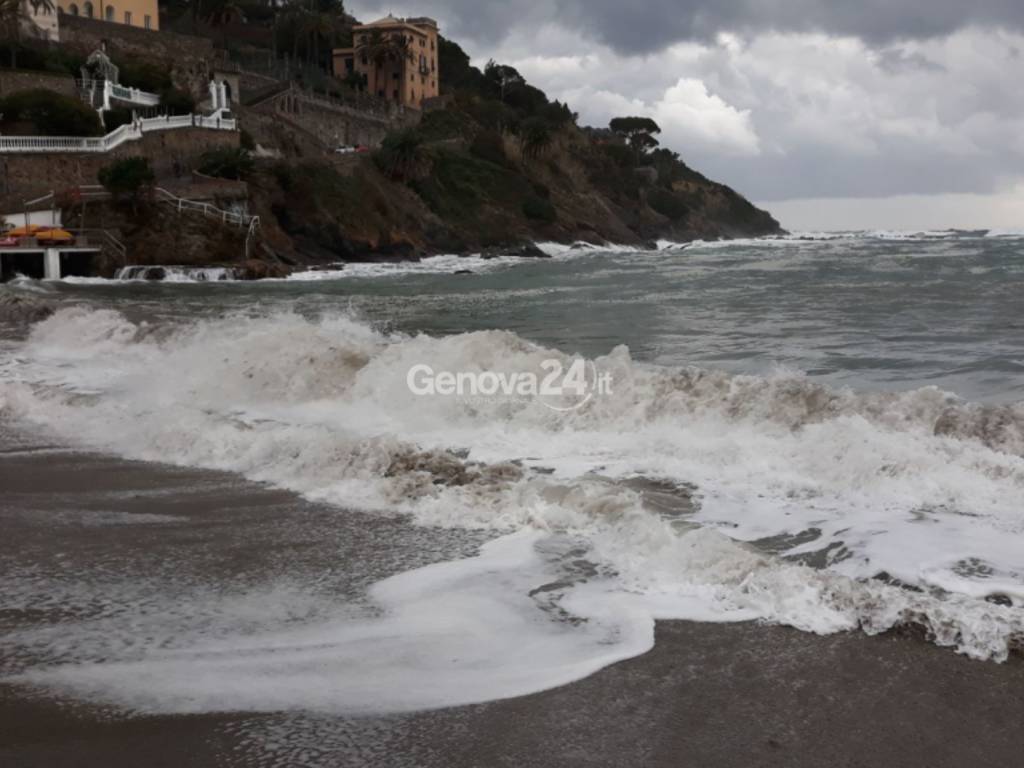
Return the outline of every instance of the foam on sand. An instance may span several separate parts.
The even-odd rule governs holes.
[[[623,346],[591,362],[612,376],[613,392],[566,412],[524,399],[417,397],[406,386],[409,368],[425,361],[438,370],[533,371],[549,358],[569,359],[508,332],[490,331],[444,337],[387,335],[342,314],[311,320],[291,313],[230,317],[159,328],[132,322],[116,312],[73,306],[36,325],[14,362],[0,369],[0,409],[79,444],[138,459],[228,470],[338,505],[409,514],[418,525],[489,530],[495,539],[474,558],[432,566],[380,582],[369,595],[381,615],[356,621],[337,605],[338,620],[235,637],[198,638],[193,648],[100,664],[73,664],[29,673],[27,678],[147,711],[307,708],[394,711],[511,696],[561,684],[650,647],[656,617],[724,621],[759,619],[821,633],[919,623],[936,642],[977,658],[1002,660],[1024,632],[1024,405],[972,405],[938,389],[868,394],[822,386],[793,372],[764,377],[639,364]]]

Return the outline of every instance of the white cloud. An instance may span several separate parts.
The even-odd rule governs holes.
[[[652,107],[653,116],[662,128],[668,144],[676,146],[682,152],[692,149],[710,149],[732,154],[753,155],[760,152],[759,141],[751,122],[749,110],[739,110],[728,104],[719,96],[709,93],[705,84],[700,79],[682,78],[666,91],[663,98]]]
[[[662,129],[661,144],[683,153],[713,151],[728,155],[750,155],[759,153],[759,141],[751,123],[749,111],[736,109],[709,91],[702,81],[689,78],[680,78],[675,84],[665,90],[660,98],[650,103],[607,90],[594,90],[583,88],[564,92],[562,96],[572,105],[580,107],[581,122],[605,127],[614,116],[639,115],[652,117]]]

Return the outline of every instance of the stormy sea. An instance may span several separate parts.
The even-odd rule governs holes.
[[[383,742],[386,719],[511,699],[573,684],[657,649],[656,624],[743,625],[753,646],[781,626],[791,638],[908,635],[940,664],[965,663],[998,679],[1024,648],[1024,232],[810,233],[762,240],[659,244],[657,250],[544,245],[550,258],[437,257],[410,264],[352,264],[271,281],[235,282],[224,272],[165,272],[166,280],[16,280],[0,287],[0,565],[0,689],[28,705],[103,713],[101,720],[227,715],[220,734],[259,765],[313,765],[328,746],[325,718],[377,724],[374,738],[337,737],[333,755]],[[563,390],[536,392],[518,385],[551,372],[583,372]],[[694,664],[681,641],[665,657],[666,670]],[[421,751],[409,765],[433,764]]]

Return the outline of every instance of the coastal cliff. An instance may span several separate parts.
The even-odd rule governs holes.
[[[535,241],[583,241],[639,245],[658,239],[684,240],[771,235],[781,232],[778,222],[734,191],[708,179],[679,163],[668,182],[640,169],[621,166],[576,126],[563,127],[542,156],[525,156],[513,136],[494,134],[485,154],[477,138],[452,137],[426,141],[414,135],[410,173],[389,174],[378,158],[358,157],[335,160],[283,160],[256,170],[249,178],[251,202],[264,224],[264,233],[273,247],[299,261],[351,260],[526,248]]]
[[[702,176],[646,132],[583,128],[569,108],[528,83],[513,69],[490,64],[482,73],[456,43],[440,41],[441,98],[414,128],[402,128],[389,134],[375,154],[320,156],[283,152],[276,162],[258,164],[248,178],[253,210],[261,216],[269,246],[297,262],[417,257],[430,254],[512,250],[528,254],[531,244],[543,241],[609,243],[638,246],[660,239],[677,241],[766,236],[783,231],[776,220],[727,186]],[[650,120],[630,118],[648,130],[659,130]]]
[[[247,177],[252,211],[260,215],[267,244],[285,260],[301,264],[329,261],[415,258],[431,254],[504,251],[531,253],[538,241],[646,244],[658,239],[680,241],[781,234],[779,223],[729,187],[706,178],[653,138],[659,127],[645,118],[626,118],[619,130],[582,128],[567,105],[551,100],[512,68],[491,63],[481,72],[455,42],[440,40],[441,96],[414,126],[395,129],[372,154],[319,154],[292,142],[284,142],[268,120],[251,121],[255,143],[276,153],[277,160],[256,162]]]

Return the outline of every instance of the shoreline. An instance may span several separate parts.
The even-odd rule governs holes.
[[[820,637],[789,628],[754,624],[706,624],[658,621],[654,649],[569,685],[518,698],[448,709],[381,717],[346,717],[304,712],[207,714],[191,716],[134,716],[49,692],[0,683],[0,763],[23,768],[65,766],[322,766],[651,766],[818,765],[957,766],[979,763],[1014,765],[1020,755],[1015,726],[1024,718],[1024,659],[1013,657],[1004,665],[972,661],[903,632],[872,637],[851,633]],[[221,473],[164,466],[59,449],[25,438],[6,441],[9,450],[0,452],[0,483],[5,489],[4,523],[10,534],[0,552],[1,560],[14,563],[23,548],[61,546],[63,557],[96,557],[96,546],[146,550],[153,557],[176,540],[247,522],[270,525],[285,512],[331,523],[334,512],[295,496]],[[369,517],[356,520],[366,537],[350,546],[353,557],[400,534],[399,521]],[[184,517],[191,525],[105,523],[92,530],[70,514]],[[207,566],[226,573],[264,567],[235,553],[235,561]],[[3,633],[41,619],[4,610]],[[338,588],[355,590],[373,574]],[[427,560],[445,556],[443,548],[423,554]],[[9,670],[20,661],[9,655],[4,666]],[[406,565],[390,561],[384,571]],[[311,528],[308,547],[319,535]]]
[[[1020,760],[1016,727],[1024,713],[1024,664],[1018,660],[1002,665],[973,662],[908,636],[888,635],[872,638],[851,634],[818,637],[787,628],[753,625],[658,622],[655,648],[646,654],[614,665],[576,683],[528,696],[451,709],[378,717],[349,717],[300,712],[273,714],[230,713],[183,716],[120,716],[108,710],[46,696],[30,696],[0,685],[0,718],[6,727],[0,739],[0,761],[22,768],[152,766],[355,766],[372,765],[468,768],[472,766],[711,766],[908,766],[1014,765]]]

